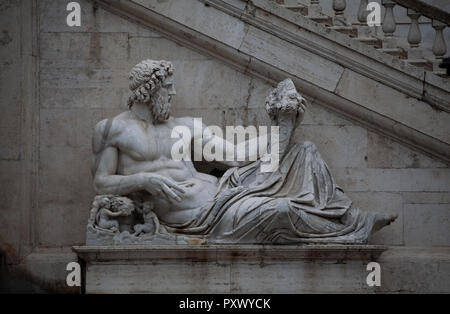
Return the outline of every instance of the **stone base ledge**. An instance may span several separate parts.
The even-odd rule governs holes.
[[[168,245],[164,246],[80,246],[72,248],[83,262],[85,277],[83,284],[85,293],[264,293],[450,293],[450,247],[388,247],[376,245],[312,245],[290,246],[230,245]],[[366,282],[368,274],[367,263],[375,261],[381,266],[381,287],[369,287]]]
[[[367,272],[366,267],[369,262],[377,260],[388,247],[376,245],[308,245],[290,246],[277,245],[195,245],[133,246],[78,246],[72,248],[84,263],[85,275],[84,286],[86,293],[299,293],[330,292],[370,292],[374,290],[366,285]]]
[[[300,245],[296,246],[288,245],[166,245],[142,246],[138,245],[122,246],[74,246],[73,251],[77,253],[79,258],[90,263],[113,262],[131,260],[135,261],[170,260],[219,261],[233,260],[237,261],[260,260],[289,261],[302,260],[307,261],[330,260],[338,261],[351,260],[366,260],[375,261],[388,248],[380,245],[334,245]]]
[[[413,247],[389,246],[376,261],[381,265],[381,287],[368,287],[366,283],[368,272],[366,268],[368,261],[334,258],[324,259],[301,259],[298,254],[289,260],[280,258],[274,253],[267,253],[267,246],[252,258],[246,259],[228,254],[229,258],[217,257],[210,260],[198,258],[205,246],[186,246],[176,248],[181,252],[188,249],[196,251],[197,257],[172,253],[175,258],[148,258],[143,254],[140,261],[128,253],[128,258],[120,260],[111,255],[98,256],[94,253],[100,247],[81,247],[78,258],[85,262],[81,265],[86,274],[87,281],[83,279],[83,285],[87,293],[111,292],[116,293],[288,293],[450,293],[450,247]],[[38,292],[79,293],[79,288],[66,286],[66,265],[77,260],[77,254],[71,252],[69,247],[62,249],[37,249],[18,265],[5,266],[0,275],[0,290],[4,292],[16,292],[25,293]],[[294,254],[290,247],[275,247],[275,251],[281,248],[286,256],[289,250]],[[315,246],[319,251],[326,248],[332,250],[337,246]],[[90,252],[83,257],[83,249]],[[142,250],[152,250],[148,246]],[[348,249],[357,249],[357,245]],[[127,247],[121,250],[135,249]],[[228,246],[227,249],[237,249]],[[94,258],[89,262],[88,257]],[[302,249],[312,248],[307,246]]]

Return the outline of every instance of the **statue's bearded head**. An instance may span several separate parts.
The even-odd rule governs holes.
[[[291,79],[286,79],[278,84],[278,86],[270,92],[266,99],[266,110],[268,114],[272,120],[276,120],[280,114],[291,114],[297,117],[304,114],[306,107],[306,101],[297,91],[294,84]]]
[[[129,87],[131,91],[128,101],[128,105],[130,109],[137,102],[143,103],[149,106],[155,123],[163,121],[168,119],[170,115],[170,105],[171,97],[176,94],[173,83],[173,66],[171,62],[163,60],[158,61],[152,60],[144,60],[136,65],[131,71],[129,77]]]

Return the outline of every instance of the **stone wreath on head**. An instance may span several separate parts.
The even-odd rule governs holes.
[[[173,74],[174,68],[171,62],[163,60],[156,61],[147,59],[142,61],[132,68],[129,77],[129,86],[131,93],[127,102],[128,107],[131,108],[136,101],[143,102],[145,103],[150,101],[153,94],[159,89],[166,78]]]

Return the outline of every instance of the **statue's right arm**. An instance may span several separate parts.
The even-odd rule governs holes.
[[[110,146],[105,148],[94,157],[98,159],[97,164],[97,168],[94,175],[94,188],[98,194],[105,194],[126,195],[136,191],[143,190],[142,178],[140,174],[127,175],[127,176],[116,174],[118,155],[118,150],[114,147]]]
[[[95,129],[93,140],[94,166],[93,165],[94,187],[97,194],[105,194],[126,195],[138,191],[146,191],[153,195],[164,194],[177,200],[181,200],[179,196],[185,190],[180,187],[172,180],[156,174],[148,173],[139,173],[128,175],[121,175],[117,174],[118,157],[119,151],[108,139],[104,139],[106,120],[98,123]]]

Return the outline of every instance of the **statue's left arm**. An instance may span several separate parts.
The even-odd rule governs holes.
[[[243,166],[259,159],[267,152],[267,134],[262,134],[262,135],[250,138],[236,145],[228,140],[220,136],[223,132],[215,129],[215,127],[209,127],[203,124],[202,127],[202,136],[197,138],[194,137],[194,146],[196,142],[201,143],[202,147],[205,147],[202,152],[205,160],[210,161],[216,161],[231,167]],[[217,154],[216,150],[222,148],[223,152]],[[214,147],[214,154],[212,149],[207,149],[210,147]],[[216,156],[224,156],[218,160]],[[258,146],[262,143],[266,143],[261,147]]]

